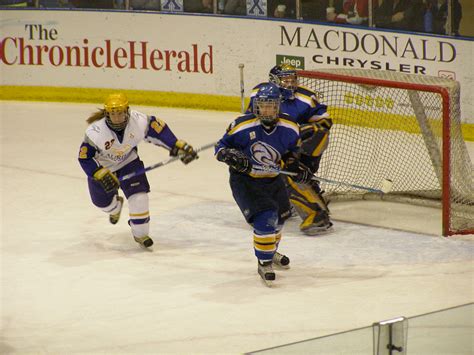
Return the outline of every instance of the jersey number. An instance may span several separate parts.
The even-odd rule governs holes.
[[[113,144],[115,140],[116,139],[113,139],[110,141],[105,142],[105,148],[106,150],[110,149]]]
[[[86,146],[82,146],[80,149],[79,158],[82,159],[87,159],[88,157],[87,158],[88,148]]]
[[[156,131],[156,133],[160,134],[164,128],[166,124],[165,123],[165,122],[160,119],[156,118],[156,121],[154,121],[151,123],[151,127]]]

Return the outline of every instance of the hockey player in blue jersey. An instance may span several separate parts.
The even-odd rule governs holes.
[[[238,118],[230,124],[225,134],[216,145],[216,159],[229,165],[230,179],[230,185],[233,196],[247,222],[253,226],[254,251],[258,261],[258,273],[267,284],[276,279],[272,265],[289,268],[290,259],[277,251],[281,238],[281,233],[284,222],[290,215],[290,205],[283,177],[276,172],[258,168],[279,166],[284,161],[287,170],[298,173],[294,181],[307,182],[311,177],[311,171],[300,164],[298,153],[300,146],[299,130],[297,124],[292,121],[289,116],[279,112],[280,102],[280,91],[278,87],[271,83],[262,84],[254,98],[253,113],[246,114]]]
[[[313,174],[317,172],[322,155],[328,144],[329,131],[332,125],[332,120],[328,114],[326,105],[321,104],[317,101],[315,92],[298,84],[297,70],[289,64],[282,64],[271,68],[269,75],[269,81],[277,85],[280,89],[282,96],[280,111],[289,115],[299,125],[302,142],[301,151],[301,161],[310,168]],[[329,211],[317,181],[312,181],[308,184],[296,183],[292,178],[287,178],[287,186],[291,202],[302,219],[300,226],[301,231],[308,235],[315,235],[323,233],[331,229],[332,225],[329,215]],[[250,103],[247,112],[252,112],[254,103],[254,97],[264,83],[256,86],[252,91]]]
[[[140,159],[137,152],[137,145],[144,140],[163,147],[169,150],[171,156],[179,156],[182,162],[186,164],[199,157],[191,145],[177,138],[165,122],[154,116],[149,116],[140,112],[130,109],[127,97],[121,93],[108,95],[104,107],[92,115],[86,120],[89,125],[79,151],[79,163],[87,176],[89,191],[93,204],[108,214],[110,223],[114,224],[118,222],[123,205],[123,197],[119,196],[118,190],[121,188],[128,201],[130,218],[129,222],[134,240],[142,246],[147,248],[153,246],[153,241],[149,236],[149,205],[148,194],[150,187],[145,173],[120,182],[120,177],[144,168],[144,164]]]

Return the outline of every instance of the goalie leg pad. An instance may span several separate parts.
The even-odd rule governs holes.
[[[329,216],[329,211],[326,203],[320,192],[317,193],[315,190],[320,191],[319,186],[310,186],[296,183],[290,179],[288,179],[288,186],[287,186],[290,197],[290,201],[302,219],[303,221],[300,226],[300,230],[307,235],[314,235],[321,234],[330,230],[332,226]]]
[[[287,190],[289,195],[290,201],[302,219],[306,219],[309,214],[322,210],[329,212],[327,205],[321,193],[317,193],[313,187],[308,185],[295,183],[291,178],[287,178]]]
[[[307,235],[318,235],[323,234],[330,231],[333,225],[329,218],[329,216],[326,211],[322,210],[311,214],[300,224],[300,230]]]

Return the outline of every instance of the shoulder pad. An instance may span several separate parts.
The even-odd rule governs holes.
[[[280,118],[286,120],[295,122],[293,121],[295,121],[292,116],[286,113],[284,113],[280,112]]]
[[[239,125],[245,124],[247,122],[251,123],[250,122],[254,121],[256,117],[253,113],[248,113],[250,114],[245,114],[236,118],[228,127],[226,131],[226,132],[230,132],[233,129]]]
[[[148,121],[148,116],[145,114],[141,112],[134,110],[130,110],[130,118],[137,120],[138,119],[147,119]]]
[[[291,129],[293,132],[294,130],[295,135],[299,136],[299,128],[298,124],[293,121],[290,116],[280,116],[280,120],[278,121],[277,125],[285,127]]]
[[[260,83],[253,88],[253,89],[257,89],[261,87],[262,85],[269,84],[267,82],[263,82],[261,83]]]
[[[105,124],[105,117],[88,125],[88,126],[86,129],[86,135],[95,134],[100,134],[100,132],[105,129],[103,128],[107,127]]]
[[[304,86],[298,86],[296,92],[307,96],[311,96],[315,95],[315,94],[314,90],[312,90]]]
[[[263,83],[260,83],[254,87],[253,88],[251,94],[252,96],[256,94],[262,85],[267,84],[269,83],[261,82]]]
[[[237,118],[235,121],[238,124],[242,123],[246,121],[251,120],[257,117],[252,113],[247,113],[249,114],[244,114],[238,117]]]

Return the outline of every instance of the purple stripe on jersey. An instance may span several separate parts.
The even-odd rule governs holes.
[[[148,216],[147,218],[143,218],[139,219],[131,218],[129,221],[129,223],[135,225],[139,225],[147,223],[151,220],[150,219]]]
[[[94,147],[87,143],[83,142],[81,145],[78,160],[82,168],[87,175],[91,177],[94,173],[100,166],[94,158],[96,151]]]
[[[152,138],[156,139],[160,141],[165,145],[171,148],[175,146],[177,138],[171,130],[167,124],[160,120],[158,120],[152,115],[150,122],[146,138]]]

